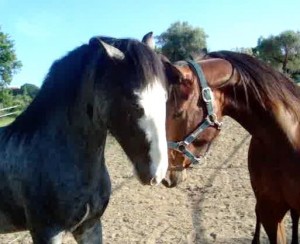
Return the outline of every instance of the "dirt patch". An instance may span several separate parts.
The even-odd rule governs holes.
[[[102,219],[103,227],[104,243],[122,244],[127,243],[143,243],[147,244],[172,243],[188,244],[197,243],[231,243],[251,243],[255,222],[255,216],[254,212],[255,200],[250,184],[247,166],[247,154],[250,136],[247,132],[231,119],[226,118],[221,135],[211,148],[210,153],[206,158],[203,165],[195,167],[189,171],[189,176],[187,181],[176,188],[168,189],[162,186],[154,187],[142,186],[134,176],[132,166],[116,142],[110,137],[107,142],[106,159],[113,185],[113,192],[110,203]],[[20,243],[24,244],[32,243],[27,232],[19,233],[0,236],[0,243]],[[75,243],[70,235],[66,235],[63,243],[68,244]],[[264,231],[262,231],[261,243],[268,243]],[[287,230],[290,230],[289,218],[287,218]]]

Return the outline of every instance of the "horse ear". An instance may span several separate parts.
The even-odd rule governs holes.
[[[200,62],[202,68],[206,76],[207,81],[209,86],[213,88],[218,88],[223,86],[229,83],[236,74],[235,70],[231,64],[231,63],[226,60],[218,58],[212,58],[210,59],[204,60]]]
[[[200,49],[201,50],[195,52],[191,52],[189,56],[189,59],[194,60],[204,59],[204,58],[208,53],[208,52],[207,48],[204,48]]]
[[[123,52],[117,48],[113,46],[106,43],[99,38],[92,38],[89,42],[90,45],[100,45],[100,47],[102,47],[108,56],[113,59],[122,60],[126,57],[125,56]]]
[[[204,56],[208,54],[208,51],[206,47],[201,49],[200,48],[199,54],[202,56]]]
[[[142,42],[152,49],[154,50],[155,48],[155,40],[154,42],[153,32],[151,32],[147,33],[142,39]]]
[[[115,47],[104,42],[105,41],[100,40],[100,42],[102,46],[106,52],[108,56],[114,59],[123,60],[125,58],[125,54],[122,51]]]

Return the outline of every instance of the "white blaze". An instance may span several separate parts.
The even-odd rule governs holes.
[[[140,128],[145,132],[147,139],[150,144],[150,153],[149,151],[151,162],[151,172],[154,177],[157,184],[159,184],[166,175],[167,170],[168,166],[167,145],[165,124],[166,110],[166,101],[167,97],[166,90],[158,80],[155,80],[154,83],[150,84],[143,90],[136,93],[139,97],[139,102],[140,106],[144,109],[144,116],[140,118],[139,123]]]

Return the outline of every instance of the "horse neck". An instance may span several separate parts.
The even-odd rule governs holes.
[[[98,158],[99,153],[103,154],[105,150],[99,150],[104,148],[107,134],[107,127],[105,118],[107,117],[107,113],[105,108],[107,107],[105,101],[96,101],[101,103],[101,109],[96,108],[94,91],[87,91],[89,92],[84,91],[80,94],[78,99],[75,102],[70,108],[68,112],[68,116],[61,116],[62,123],[67,131],[69,131],[69,136],[72,143],[76,143],[83,151],[83,153],[89,155],[88,157],[94,157]]]
[[[50,122],[42,130],[38,131],[38,135],[42,137],[49,138],[50,146],[61,148],[67,145],[71,147],[72,152],[78,159],[84,157],[90,164],[94,163],[98,163],[98,159],[103,157],[106,138],[107,134],[107,130],[105,125],[100,123],[98,124],[94,121],[92,121],[87,113],[81,112],[86,110],[81,109],[75,105],[71,109],[54,112],[53,116]]]
[[[66,150],[73,150],[72,154],[77,155],[76,158],[86,157],[90,161],[94,161],[98,159],[100,154],[104,155],[104,148],[107,132],[106,123],[99,118],[105,118],[104,110],[96,109],[94,104],[95,96],[92,83],[85,82],[74,101],[66,104],[61,103],[45,110],[42,106],[35,106],[39,108],[31,109],[30,107],[21,115],[16,120],[12,126],[5,127],[5,134],[10,135],[13,140],[16,147],[21,144],[26,147],[35,148],[39,148],[39,144],[44,144],[49,147],[54,151],[58,151],[62,148],[67,148]],[[102,104],[101,108],[106,108],[105,104]],[[39,119],[44,114],[45,119]],[[35,103],[38,104],[40,101],[36,99]]]
[[[293,113],[288,111],[285,107],[282,102],[278,102],[277,106],[272,105],[268,108],[263,107],[258,101],[249,96],[248,105],[245,101],[245,97],[237,96],[230,92],[225,90],[223,95],[224,99],[223,108],[223,114],[233,118],[253,136],[267,143],[271,144],[277,141],[285,142],[300,151],[300,131],[299,122]]]

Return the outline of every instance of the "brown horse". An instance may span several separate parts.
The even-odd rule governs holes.
[[[174,85],[170,92],[170,96],[167,106],[167,136],[169,141],[169,159],[170,163],[168,177],[163,183],[170,187],[177,185],[183,178],[185,170],[190,164],[198,161],[208,149],[210,144],[219,132],[222,117],[226,115],[231,117],[241,124],[252,136],[248,156],[248,166],[250,174],[251,184],[257,200],[256,208],[257,224],[253,243],[259,243],[260,222],[264,227],[271,243],[285,243],[285,237],[282,220],[288,210],[292,209],[293,229],[293,243],[298,243],[297,229],[300,210],[300,97],[300,89],[292,82],[282,74],[274,70],[265,64],[248,55],[226,51],[208,53],[204,59],[197,62],[189,62],[181,61],[176,63],[173,78],[180,80],[180,85]]]

